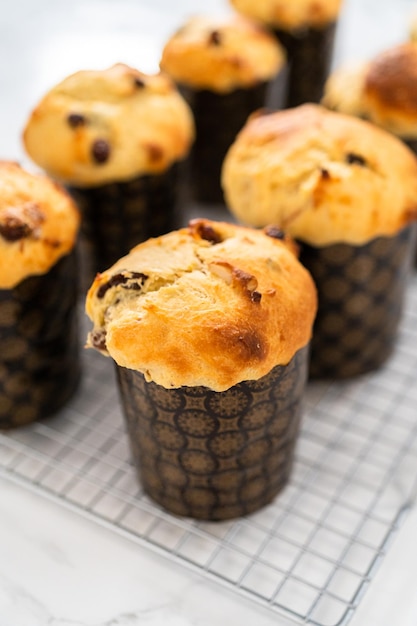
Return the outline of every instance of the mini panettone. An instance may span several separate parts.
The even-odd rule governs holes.
[[[384,51],[368,62],[351,66],[341,67],[330,76],[326,84],[323,100],[323,104],[330,109],[364,118],[382,127],[390,132],[407,140],[417,139],[417,44],[413,42],[406,42]]]
[[[192,17],[168,39],[163,49],[160,66],[173,79],[192,110],[195,122],[196,135],[187,164],[185,188],[191,201],[212,204],[225,204],[220,182],[221,168],[226,152],[251,113],[266,106],[271,93],[276,93],[277,98],[284,94],[285,71],[285,55],[277,40],[268,30],[253,22],[239,16],[234,15],[221,18],[202,16]]]
[[[295,238],[314,246],[322,246],[343,242],[355,245],[360,245],[378,236],[392,236],[417,218],[417,161],[413,154],[399,139],[367,122],[353,117],[329,111],[319,105],[304,105],[290,110],[253,116],[245,126],[228,152],[223,167],[223,187],[229,208],[239,220],[248,225],[260,227],[270,223],[277,224]]]
[[[69,253],[74,247],[76,241],[80,219],[78,211],[68,194],[56,184],[44,176],[34,175],[22,169],[17,163],[0,161],[0,289],[11,289],[27,277],[37,275],[46,274],[59,259]]]
[[[245,15],[268,25],[273,28],[281,28],[288,31],[302,29],[306,27],[311,27],[320,28],[337,19],[340,11],[342,0],[230,0],[231,5],[238,11]]]
[[[86,290],[96,273],[108,267],[141,241],[168,232],[179,226],[180,214],[178,202],[181,189],[181,162],[187,156],[194,137],[194,122],[191,110],[169,77],[162,74],[147,75],[123,64],[116,64],[108,69],[93,71],[80,71],[66,78],[47,93],[29,117],[24,133],[24,143],[29,156],[52,177],[65,185],[75,200],[83,217],[80,241],[80,289]]]
[[[360,375],[380,367],[391,354],[395,346],[413,250],[414,222],[417,217],[417,161],[413,153],[400,139],[364,120],[331,111],[317,105],[304,105],[294,109],[253,117],[239,135],[224,161],[223,181],[228,205],[240,220],[250,225],[261,226],[273,222],[301,243],[299,260],[310,271],[317,288],[319,305],[313,331],[310,356],[310,376],[340,379]]]
[[[98,275],[88,293],[86,309],[94,325],[87,344],[109,355],[122,367],[142,372],[146,379],[168,389],[184,386],[203,386],[216,391],[223,391],[244,380],[259,379],[278,365],[286,365],[297,351],[308,344],[317,304],[315,286],[310,276],[294,254],[294,244],[274,226],[259,231],[231,224],[200,219],[190,222],[188,227],[140,244],[108,270]]]
[[[76,245],[80,216],[73,202],[64,190],[46,177],[29,173],[13,162],[0,161],[0,429],[19,427],[57,412],[74,394],[80,378],[80,349],[78,329]]]
[[[322,96],[325,82],[331,67],[337,27],[342,4],[342,0],[230,0],[230,4],[240,13],[271,29],[278,40],[286,51],[287,60],[286,93],[282,103],[277,103],[273,96],[270,103],[270,108],[291,108],[307,102],[319,102]]]
[[[147,75],[123,64],[117,64],[108,69],[93,71],[80,71],[66,78],[47,93],[32,113],[24,131],[24,143],[28,153],[35,163],[56,179],[77,187],[102,185],[111,182],[128,180],[142,175],[159,173],[167,169],[172,163],[185,157],[194,138],[194,126],[191,112],[169,78],[161,74]]]
[[[246,88],[271,79],[281,70],[285,63],[285,54],[282,47],[270,33],[259,25],[239,16],[234,16],[222,19],[203,16],[197,16],[189,19],[167,42],[163,50],[160,67],[172,77],[176,83],[198,89],[207,89],[220,93],[226,93],[241,88]]]

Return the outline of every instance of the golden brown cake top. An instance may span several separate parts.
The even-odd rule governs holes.
[[[140,175],[160,173],[170,167],[172,163],[185,157],[189,149],[194,136],[194,125],[191,111],[169,77],[160,74],[147,75],[122,64],[117,64],[108,69],[95,71],[82,70],[66,78],[47,93],[31,114],[24,131],[24,146],[33,161],[54,178],[76,186],[96,186],[111,182],[128,180]]]
[[[255,19],[276,29],[291,30],[295,30],[309,26],[318,28],[323,27],[337,20],[342,6],[342,0],[229,0],[231,5],[239,12],[248,17]]]
[[[295,238],[317,247],[342,242],[360,245],[378,236],[392,235],[417,218],[417,160],[411,151],[397,138],[372,124],[353,117],[330,111],[318,105],[303,105],[293,109],[251,117],[229,150],[223,165],[222,180],[228,206],[238,219],[247,224],[260,227],[270,223],[277,224]]]
[[[143,373],[146,379],[168,388],[184,386],[204,386],[217,391],[223,391],[244,380],[257,380],[277,365],[286,365],[298,350],[309,342],[317,305],[315,287],[310,275],[297,259],[294,245],[278,228],[270,227],[262,231],[200,218],[191,222],[188,227],[140,244],[108,270],[97,276],[87,295],[86,310],[94,325],[87,344],[109,355],[120,365]]]
[[[370,61],[350,67],[341,67],[330,76],[326,84],[323,104],[334,110],[366,118],[396,135],[406,138],[417,138],[417,43],[406,42],[382,52]]]
[[[0,161],[0,289],[11,289],[28,276],[46,274],[58,260],[74,248],[80,220],[78,211],[67,193],[56,184],[44,176],[34,175],[24,170],[17,164],[12,162]]]
[[[163,50],[160,66],[162,70],[166,72],[178,83],[197,89],[209,89],[223,94],[236,89],[250,87],[260,82],[268,81],[277,74],[285,62],[285,53],[275,37],[262,27],[242,17],[234,16],[223,18],[196,16],[189,19],[167,42]]]

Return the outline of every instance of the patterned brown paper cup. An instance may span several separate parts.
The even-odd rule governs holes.
[[[251,113],[266,106],[268,93],[272,84],[268,82],[262,82],[252,88],[238,89],[226,94],[221,94],[207,90],[194,90],[183,85],[179,86],[181,92],[194,114],[196,130],[196,137],[188,161],[188,184],[190,188],[190,195],[194,201],[211,204],[224,204],[224,198],[221,186],[221,172],[223,161],[229,148]]]
[[[178,183],[178,164],[175,164],[165,172],[157,175],[145,175],[126,182],[108,184],[90,188],[68,187],[79,208],[82,216],[80,247],[80,274],[84,283],[84,289],[89,287],[97,272],[102,272],[127,253],[136,245],[152,237],[158,237],[180,226],[177,211]]]
[[[65,404],[76,390],[80,375],[79,341],[78,337],[76,263],[75,252],[59,260],[47,274],[28,277],[12,289],[0,289],[0,428],[4,429],[20,426],[55,413]]]
[[[285,100],[285,108],[291,108],[307,102],[319,103],[322,97],[325,83],[330,71],[332,61],[336,29],[336,22],[333,22],[322,28],[308,28],[291,32],[279,29],[274,30],[275,34],[287,53],[289,67],[287,85],[287,92]]]
[[[388,359],[394,348],[409,276],[415,233],[412,225],[404,229],[395,237],[379,237],[362,246],[337,244],[317,249],[302,243],[300,260],[310,272],[317,286],[319,303],[311,344],[310,376],[318,378],[345,378],[362,374],[377,369]]]
[[[296,353],[287,366],[277,366],[267,375],[256,381],[241,382],[224,392],[215,392],[204,387],[185,387],[168,390],[152,382],[147,383],[141,373],[117,366],[119,387],[134,461],[143,489],[155,502],[176,515],[216,521],[246,515],[268,504],[286,485],[290,476],[299,426],[308,365],[308,347]]]

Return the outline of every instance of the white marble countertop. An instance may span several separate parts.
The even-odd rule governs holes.
[[[289,622],[203,578],[119,536],[108,530],[8,481],[0,480],[0,626],[223,626],[227,625],[254,626],[290,626]],[[417,570],[417,515],[414,511],[406,521],[350,624],[354,626],[414,626],[417,622],[417,595],[415,589]]]
[[[0,479],[0,626],[218,626],[229,624],[245,626],[285,626],[286,620],[165,558],[58,504],[9,480]],[[0,158],[15,159],[25,163],[20,142],[20,133],[29,109],[50,85],[68,73],[82,67],[104,67],[116,61],[124,61],[147,71],[156,69],[160,45],[167,33],[173,30],[185,15],[209,9],[213,12],[225,10],[223,0],[177,0],[174,4],[169,0],[83,0],[36,0],[1,0],[2,16],[0,23]],[[414,626],[417,622],[417,510],[411,510],[350,624],[354,626]],[[337,59],[361,59],[404,38],[413,2],[405,0],[347,0],[337,47]]]

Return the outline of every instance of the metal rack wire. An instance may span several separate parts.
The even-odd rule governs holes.
[[[0,473],[24,484],[142,544],[225,585],[298,623],[319,626],[345,625],[352,616],[389,546],[389,541],[414,499],[417,481],[417,279],[415,275],[409,289],[407,303],[396,352],[385,367],[378,372],[351,382],[335,383],[309,383],[304,420],[297,451],[297,458],[291,483],[273,503],[257,513],[242,519],[220,523],[206,523],[173,517],[154,505],[142,491],[131,463],[111,362],[89,350],[84,353],[84,375],[81,388],[71,403],[56,417],[13,431],[0,433]]]

